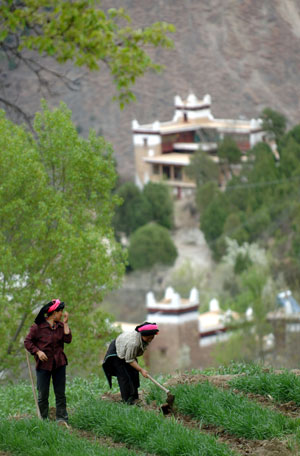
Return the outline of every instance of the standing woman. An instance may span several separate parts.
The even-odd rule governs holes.
[[[67,357],[64,352],[64,343],[70,343],[72,339],[72,335],[68,323],[68,312],[64,312],[63,323],[61,320],[65,302],[55,299],[50,302],[41,308],[24,341],[25,348],[35,357],[36,363],[37,386],[38,392],[38,403],[41,415],[43,419],[48,418],[49,404],[49,394],[50,380],[52,376],[53,387],[56,399],[56,420],[67,423],[68,417],[66,406],[66,398],[65,394]]]
[[[116,376],[119,384],[122,400],[129,405],[133,404],[138,400],[139,374],[140,372],[146,379],[149,373],[137,363],[137,357],[143,355],[149,344],[159,332],[156,323],[145,322],[136,327],[134,331],[129,332],[125,332],[112,341],[105,356],[103,364],[103,369],[111,388],[112,384],[112,376]]]

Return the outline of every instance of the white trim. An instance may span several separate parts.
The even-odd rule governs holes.
[[[147,315],[147,320],[151,321],[155,321],[158,325],[159,323],[164,324],[182,324],[190,321],[194,321],[197,322],[198,320],[198,311],[194,311],[196,312],[191,312],[183,314],[177,315],[167,315],[157,312],[159,313],[152,313]]]

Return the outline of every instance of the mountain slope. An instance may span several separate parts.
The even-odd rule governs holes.
[[[200,98],[208,92],[212,97],[212,112],[217,117],[257,117],[263,108],[268,106],[285,114],[292,125],[299,121],[300,80],[298,76],[300,68],[300,3],[296,0],[214,0],[203,2],[197,0],[138,0],[114,0],[114,7],[123,6],[132,17],[133,25],[142,26],[161,20],[174,23],[178,31],[173,35],[175,46],[173,50],[157,50],[153,52],[158,61],[165,64],[165,71],[160,74],[149,74],[137,83],[135,87],[137,102],[120,111],[118,105],[111,101],[114,89],[104,68],[98,73],[85,73],[76,92],[70,92],[63,85],[55,83],[51,95],[37,92],[35,79],[23,67],[7,72],[6,94],[33,113],[37,108],[42,94],[56,105],[62,98],[73,111],[75,123],[85,136],[91,127],[102,133],[114,146],[120,174],[125,178],[134,176],[134,161],[131,134],[131,121],[136,118],[140,123],[171,119],[173,115],[173,97],[177,94],[185,98],[191,89]],[[65,71],[77,76],[84,71],[65,67]],[[111,0],[102,0],[103,7],[111,7]]]

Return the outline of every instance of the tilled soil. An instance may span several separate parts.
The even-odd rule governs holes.
[[[231,435],[218,426],[199,424],[199,422],[187,416],[182,415],[176,411],[176,397],[175,400],[173,414],[165,416],[167,420],[171,415],[183,425],[187,427],[197,429],[202,432],[212,434],[216,436],[220,442],[226,444],[240,455],[267,456],[291,456],[297,454],[294,450],[290,448],[288,440],[275,438],[270,440],[252,440]],[[191,384],[208,381],[219,388],[229,389],[229,381],[233,379],[237,375],[222,375],[208,376],[200,374],[196,375],[181,374],[173,377],[165,384],[170,388],[178,384]],[[276,404],[273,399],[252,393],[248,394],[239,392],[239,393],[260,404],[278,411],[292,418],[300,417],[300,408],[294,403]],[[139,403],[137,405],[149,410],[159,410],[155,403],[147,404],[144,398],[143,391],[141,391]],[[119,394],[106,393],[102,398],[108,400],[119,402],[121,399]]]

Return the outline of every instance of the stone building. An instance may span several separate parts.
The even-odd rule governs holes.
[[[191,291],[188,299],[184,299],[170,287],[166,289],[164,300],[157,302],[153,293],[149,292],[146,297],[147,320],[157,322],[160,332],[158,336],[154,339],[146,353],[146,362],[150,367],[152,372],[169,372],[177,370],[175,369],[183,370],[196,365],[198,356],[199,344],[198,311],[199,301],[198,292],[194,287]]]
[[[184,102],[179,96],[175,96],[175,112],[172,120],[164,122],[156,121],[151,124],[140,125],[136,119],[132,123],[133,142],[135,155],[136,183],[141,189],[148,181],[157,182],[163,181],[170,186],[178,197],[185,193],[191,193],[195,187],[195,183],[186,175],[185,169],[190,163],[191,156],[199,149],[208,153],[212,160],[218,162],[217,149],[219,141],[229,136],[235,141],[245,157],[247,153],[256,143],[264,139],[264,133],[262,129],[260,119],[244,120],[222,119],[216,119],[211,112],[211,95],[205,95],[203,100],[199,100],[194,94],[190,94]]]
[[[230,335],[230,323],[240,317],[234,312],[221,310],[217,300],[212,300],[208,311],[198,314],[199,298],[197,289],[193,288],[187,300],[183,298],[170,287],[168,287],[162,300],[157,302],[152,292],[148,293],[146,297],[147,320],[155,322],[159,325],[159,335],[153,340],[145,354],[145,360],[152,373],[166,373],[194,368],[202,369],[214,365],[214,360],[212,354],[216,343],[227,340]]]

